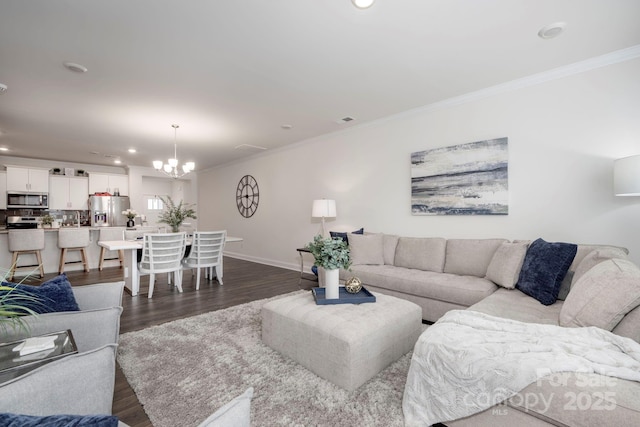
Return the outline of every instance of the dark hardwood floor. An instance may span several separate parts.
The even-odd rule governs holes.
[[[135,297],[126,291],[123,297],[123,313],[121,319],[121,333],[124,333],[175,320],[192,316],[290,292],[300,289],[309,289],[318,283],[304,278],[299,286],[299,272],[236,259],[224,257],[224,285],[220,285],[217,281],[207,281],[202,277],[199,291],[195,291],[195,278],[186,270],[183,281],[183,293],[179,293],[174,287],[167,285],[166,275],[159,275],[155,286],[153,298],[148,300],[148,277],[143,276],[141,280],[141,294]],[[113,404],[113,414],[132,427],[147,427],[152,425],[119,366],[117,366],[115,390]],[[67,272],[68,277],[73,286],[122,280],[122,270],[117,267],[109,267],[102,271],[94,270],[88,273],[80,271]],[[56,275],[48,274],[43,281]],[[26,283],[39,282],[35,278]]]

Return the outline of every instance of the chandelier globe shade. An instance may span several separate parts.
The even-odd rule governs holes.
[[[152,162],[154,169],[161,172],[170,177],[175,178],[179,178],[195,170],[195,163],[191,161],[184,163],[180,168],[177,153],[177,130],[180,126],[176,124],[172,124],[174,131],[174,154],[173,158],[169,158],[166,163],[160,160],[155,160]]]

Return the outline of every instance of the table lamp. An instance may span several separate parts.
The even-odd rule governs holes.
[[[322,199],[318,200],[314,200],[312,207],[312,218],[321,218],[322,226],[322,236],[324,237],[326,233],[325,230],[325,218],[336,218],[336,205],[335,200]]]

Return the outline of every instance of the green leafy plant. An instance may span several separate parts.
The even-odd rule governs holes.
[[[9,277],[9,272],[5,270],[0,285],[0,331],[6,331],[8,327],[29,331],[29,326],[24,317],[26,315],[32,315],[37,316],[37,314],[31,307],[43,303],[40,299],[26,291],[17,288],[27,277],[23,278],[18,284],[14,283],[10,283],[5,280]]]
[[[52,225],[54,218],[50,215],[46,214],[48,215],[44,215],[41,219],[42,224],[45,225]]]
[[[324,238],[318,234],[313,240],[305,246],[313,255],[317,266],[322,267],[329,270],[333,269],[342,268],[348,269],[351,265],[350,254],[350,250],[346,242],[345,242],[340,238]]]
[[[167,224],[171,227],[173,232],[178,232],[181,224],[188,218],[197,219],[195,211],[190,204],[184,204],[182,200],[177,206],[170,197],[164,198],[160,197],[165,207],[165,209],[159,216],[158,222]]]

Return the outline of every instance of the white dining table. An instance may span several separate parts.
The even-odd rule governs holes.
[[[137,250],[143,249],[143,240],[115,240],[113,241],[99,241],[98,245],[112,251],[117,251],[121,250],[125,252],[124,261],[124,275],[125,287],[130,291],[132,296],[138,296],[140,288],[139,278],[137,272]],[[225,240],[225,244],[231,242],[240,242],[244,240],[240,237],[227,236]],[[219,269],[216,269],[219,279],[222,280],[223,274],[223,263],[221,263]],[[190,238],[187,239],[190,245]]]

